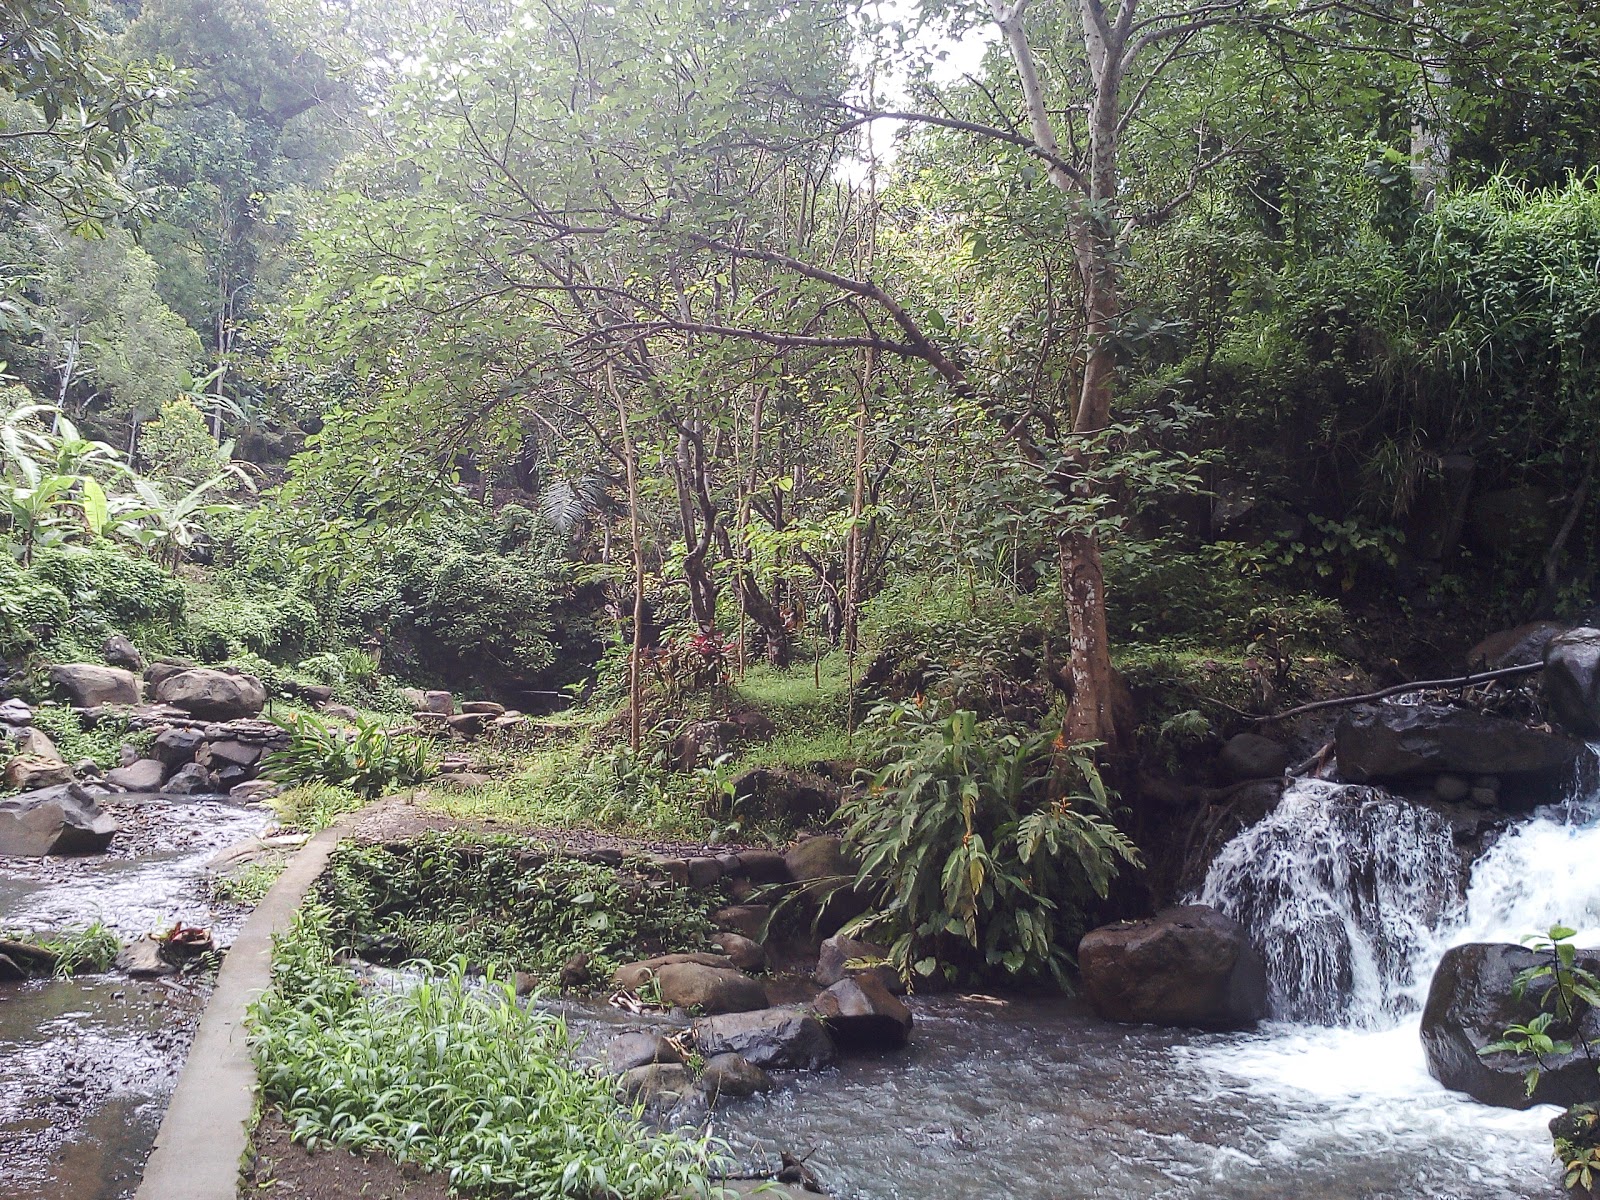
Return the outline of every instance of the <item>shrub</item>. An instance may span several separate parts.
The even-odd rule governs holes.
[[[463,954],[472,965],[522,970],[553,979],[563,964],[578,953],[590,956],[595,977],[603,980],[619,962],[668,949],[690,949],[707,944],[713,929],[707,917],[708,897],[703,893],[649,886],[641,879],[603,865],[554,856],[510,838],[478,839],[431,833],[398,846],[342,846],[334,853],[321,895],[330,908],[333,932],[339,941],[365,955],[392,962],[421,957],[439,961]]]
[[[131,731],[125,719],[111,715],[100,717],[93,730],[85,730],[76,711],[69,707],[58,705],[42,705],[35,709],[33,724],[51,739],[66,762],[75,763],[85,758],[92,759],[104,770],[119,765],[121,745],[129,741],[142,751],[153,741],[155,735],[149,731]]]
[[[978,722],[976,713],[929,704],[890,704],[875,710],[866,728],[869,760],[878,766],[867,788],[843,805],[846,847],[862,863],[854,885],[873,898],[875,909],[854,926],[889,941],[892,961],[907,975],[1052,977],[1064,985],[1072,947],[1082,930],[1082,907],[1093,897],[1104,898],[1120,864],[1139,864],[1137,849],[1107,818],[1110,803],[1087,748],[1056,756],[1051,736],[998,735]],[[1056,776],[1064,769],[1071,772],[1070,792]]]
[[[265,757],[261,773],[269,779],[292,786],[309,783],[321,783],[348,789],[367,798],[374,798],[393,786],[413,786],[424,781],[433,771],[428,742],[417,736],[388,734],[379,722],[358,718],[353,736],[336,729],[310,713],[290,713],[275,722],[290,733],[290,746]]]
[[[524,1200],[655,1200],[712,1195],[713,1149],[706,1141],[650,1132],[616,1098],[614,1080],[579,1063],[564,1023],[552,1014],[518,1004],[512,987],[497,979],[469,982],[459,960],[442,975],[401,992],[367,991],[334,961],[324,914],[312,908],[277,942],[273,990],[252,1010],[252,1043],[265,1099],[281,1109],[297,1141],[375,1152],[445,1174],[452,1189]]]
[[[100,646],[111,633],[125,633],[143,648],[159,650],[173,645],[173,631],[185,620],[185,596],[181,585],[156,564],[106,545],[93,548],[51,548],[37,550],[29,568],[0,567],[0,639],[22,639],[57,658],[98,660]]]

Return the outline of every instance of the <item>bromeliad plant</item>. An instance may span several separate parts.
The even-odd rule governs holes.
[[[872,911],[850,928],[889,943],[891,961],[906,975],[1052,977],[1064,986],[1085,903],[1105,895],[1121,864],[1139,864],[1137,847],[1109,821],[1111,799],[1094,765],[1091,747],[1075,747],[1060,756],[1049,733],[1025,739],[984,726],[970,710],[949,710],[925,701],[879,706],[866,723],[869,761],[877,764],[862,792],[844,805],[845,847],[862,863],[851,885],[874,901]]]
[[[428,743],[418,736],[388,733],[380,722],[357,717],[353,734],[335,728],[311,713],[290,713],[274,722],[291,734],[289,747],[268,756],[263,762],[262,773],[269,779],[291,786],[320,783],[348,789],[370,799],[395,786],[415,786],[430,777],[435,768]]]

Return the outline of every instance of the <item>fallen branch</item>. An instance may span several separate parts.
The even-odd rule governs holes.
[[[1314,702],[1299,706],[1278,714],[1254,718],[1255,723],[1268,723],[1314,711],[1378,700],[1405,693],[1433,689],[1463,688],[1497,680],[1518,677],[1542,670],[1543,663],[1533,663],[1453,678],[1406,683],[1364,694]]]

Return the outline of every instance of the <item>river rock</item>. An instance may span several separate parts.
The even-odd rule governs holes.
[[[1571,626],[1555,621],[1541,620],[1491,634],[1472,648],[1467,654],[1465,666],[1471,672],[1494,670],[1543,662],[1546,648],[1553,639],[1566,632]]]
[[[114,634],[106,640],[102,647],[102,656],[109,665],[137,673],[142,671],[145,665],[142,656],[129,638],[120,634]]]
[[[1246,732],[1235,735],[1225,743],[1218,757],[1218,765],[1229,780],[1238,782],[1282,776],[1290,764],[1289,752],[1281,743],[1260,735]]]
[[[608,1073],[621,1074],[639,1067],[657,1063],[684,1063],[683,1055],[673,1043],[658,1034],[640,1031],[621,1034],[608,1043],[605,1053],[605,1066]]]
[[[727,873],[748,880],[752,883],[760,885],[792,882],[792,877],[783,855],[773,850],[742,850],[735,855],[736,862],[728,869]]]
[[[157,759],[139,759],[130,764],[112,769],[107,776],[108,782],[129,792],[147,793],[160,791],[168,773],[167,766]]]
[[[451,733],[470,741],[480,736],[488,725],[490,718],[480,713],[466,712],[446,717],[446,724]]]
[[[713,936],[712,941],[728,958],[734,967],[742,971],[763,971],[767,965],[767,958],[765,950],[761,944],[740,934],[725,930]]]
[[[893,994],[904,994],[904,982],[894,968],[887,964],[888,952],[884,947],[842,935],[835,935],[824,940],[819,947],[818,965],[813,973],[814,980],[826,988],[845,979],[865,974],[875,975]],[[877,965],[851,968],[847,965],[854,960],[875,961]]]
[[[711,922],[721,929],[737,933],[753,941],[764,941],[766,928],[771,915],[771,906],[759,904],[727,905],[710,913]]]
[[[197,668],[200,665],[189,659],[169,657],[161,657],[154,660],[144,669],[143,678],[152,691],[165,679],[180,672]]]
[[[233,785],[228,791],[230,799],[241,804],[256,804],[272,799],[283,793],[281,784],[266,780],[252,780]]]
[[[841,838],[825,835],[803,839],[785,854],[784,860],[790,876],[795,882],[806,882],[854,875],[855,871],[843,854]]]
[[[33,709],[25,702],[16,698],[11,698],[0,703],[0,724],[16,726],[23,726],[31,724],[33,717]]]
[[[621,965],[612,974],[612,987],[633,990],[644,987],[663,967],[679,964],[695,964],[712,967],[726,967],[730,965],[725,956],[703,952],[694,952],[664,955]]]
[[[1443,774],[1547,777],[1566,782],[1584,750],[1581,742],[1509,719],[1441,705],[1373,705],[1356,708],[1341,719],[1335,733],[1339,771],[1348,781],[1360,783]]]
[[[1520,1002],[1511,995],[1518,973],[1548,960],[1548,956],[1520,945],[1472,942],[1446,951],[1434,973],[1422,1017],[1421,1034],[1429,1071],[1445,1087],[1468,1094],[1483,1103],[1517,1109],[1548,1103],[1567,1105],[1594,1099],[1600,1086],[1595,1067],[1579,1048],[1566,1055],[1548,1055],[1534,1095],[1528,1097],[1524,1077],[1532,1061],[1509,1053],[1480,1056],[1478,1050],[1501,1039],[1508,1025],[1524,1024],[1539,1014],[1548,981],[1534,983]],[[1600,1013],[1590,1010],[1585,1012],[1578,1035],[1587,1040],[1600,1039]],[[1580,950],[1576,965],[1600,974],[1600,950]],[[1552,1035],[1562,1040],[1574,1040],[1574,1032],[1552,1029]]]
[[[9,759],[4,769],[4,780],[9,787],[20,792],[30,792],[65,784],[73,779],[72,768],[58,759],[44,758],[32,755],[19,755]]]
[[[1222,1029],[1245,1028],[1268,1015],[1268,983],[1263,962],[1239,924],[1206,905],[1169,907],[1150,919],[1116,923],[1088,932],[1078,946],[1078,961],[1086,994],[1100,1017],[1126,1023]]]
[[[1546,646],[1542,676],[1544,692],[1557,719],[1568,730],[1584,738],[1600,737],[1600,629],[1585,627],[1564,632],[1550,640]]]
[[[180,767],[166,782],[161,789],[164,793],[175,795],[194,795],[211,793],[217,790],[216,783],[211,774],[205,767],[197,763],[187,763]]]
[[[162,731],[155,740],[151,755],[171,767],[177,767],[194,761],[196,754],[204,740],[200,732],[193,729],[174,727]]]
[[[843,979],[823,991],[812,1003],[812,1009],[840,1046],[856,1049],[875,1050],[899,1049],[907,1043],[913,1026],[913,1015],[905,1004],[889,992],[880,979],[873,975],[865,974],[858,977]]]
[[[161,703],[171,705],[206,720],[223,721],[258,716],[266,701],[266,689],[256,676],[204,668],[192,668],[169,675],[156,684],[155,699]]]
[[[708,1059],[697,1085],[713,1102],[721,1098],[740,1098],[771,1090],[774,1084],[769,1074],[737,1053],[722,1053]]]
[[[744,1012],[765,1008],[768,1003],[764,988],[741,972],[726,966],[710,966],[697,963],[676,963],[663,966],[656,972],[656,981],[662,1000],[668,1004],[711,1014]]]
[[[784,1069],[818,1070],[830,1064],[837,1055],[833,1040],[822,1024],[808,1012],[794,1008],[771,1008],[757,1011],[713,1016],[696,1021],[693,1028],[696,1045],[708,1059],[726,1053],[739,1054],[752,1064],[767,1070]]]
[[[491,701],[464,701],[459,706],[461,713],[481,715],[492,719],[504,716],[506,712],[504,705]]]
[[[617,1089],[629,1100],[641,1099],[658,1102],[663,1093],[671,1093],[674,1100],[692,1087],[692,1080],[686,1067],[680,1063],[655,1063],[636,1067],[621,1073]]]
[[[424,693],[421,710],[445,716],[455,714],[455,701],[452,692],[441,690],[432,690]]]
[[[140,687],[138,677],[128,670],[97,664],[74,663],[53,665],[48,672],[49,682],[66,695],[72,705],[78,708],[90,708],[105,705],[137,705],[140,701]]]
[[[733,810],[748,820],[760,822],[781,821],[793,826],[803,826],[825,821],[837,811],[841,797],[840,789],[828,780],[812,773],[781,767],[756,767],[737,776],[732,783]]]
[[[106,849],[119,827],[116,821],[100,809],[93,795],[79,785],[68,784],[0,799],[0,855],[36,857],[98,853]]]
[[[135,942],[125,945],[116,957],[115,964],[117,969],[135,979],[147,979],[164,977],[178,973],[179,968],[164,957],[162,944],[152,937],[147,935]]]

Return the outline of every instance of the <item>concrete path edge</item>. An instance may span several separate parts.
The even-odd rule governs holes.
[[[323,870],[343,831],[338,823],[316,835],[298,851],[239,932],[226,955],[143,1172],[135,1200],[237,1200],[241,1162],[246,1151],[257,1086],[256,1073],[247,1042],[245,1019],[249,1005],[271,985],[273,935],[287,929],[307,892]]]

